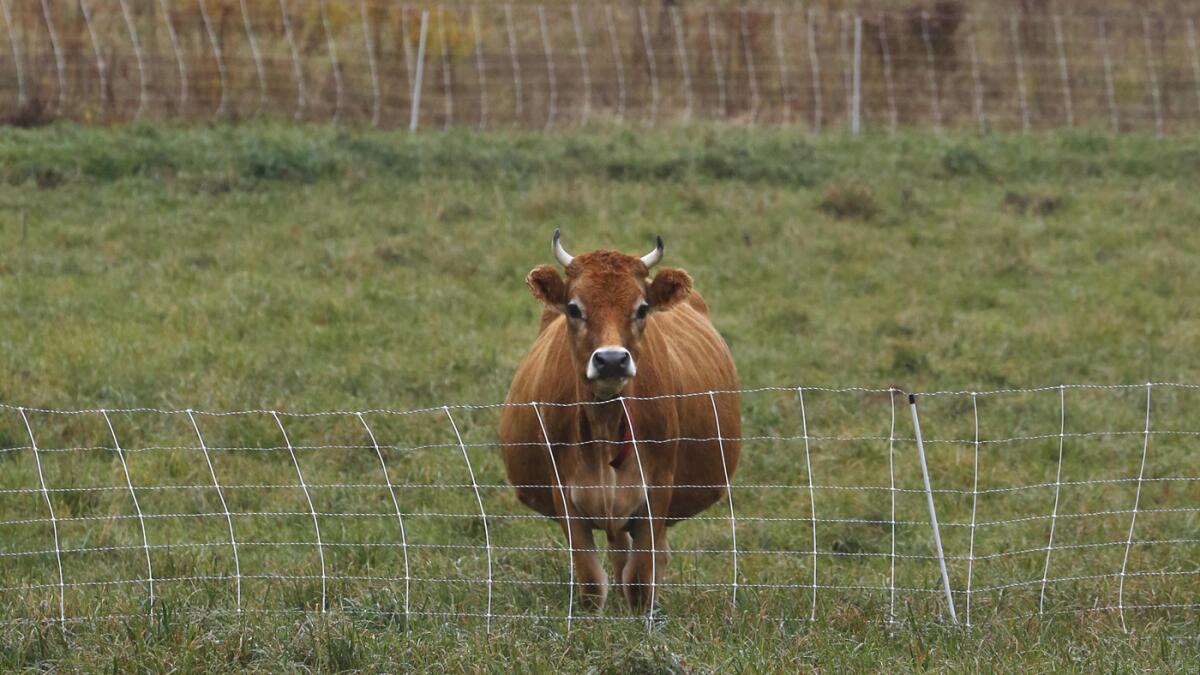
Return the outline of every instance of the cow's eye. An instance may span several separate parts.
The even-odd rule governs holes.
[[[567,306],[567,312],[569,316],[573,319],[583,319],[583,313],[580,307],[574,302],[570,302]]]
[[[640,320],[644,320],[646,317],[649,309],[649,305],[643,302],[637,309],[635,315],[636,319]]]

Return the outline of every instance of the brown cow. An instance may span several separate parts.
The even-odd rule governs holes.
[[[534,345],[518,367],[499,423],[507,477],[522,504],[561,523],[573,551],[573,562],[586,608],[602,609],[607,593],[607,578],[596,552],[593,529],[606,532],[611,566],[630,605],[637,610],[653,609],[656,584],[661,583],[668,548],[666,527],[697,514],[726,495],[726,484],[738,465],[739,441],[741,430],[737,375],[730,351],[709,320],[707,306],[684,270],[663,268],[650,280],[648,270],[662,259],[663,247],[661,236],[654,251],[641,258],[612,251],[597,251],[572,257],[562,249],[557,229],[552,244],[557,261],[565,268],[566,280],[550,265],[535,267],[525,281],[544,307]]]

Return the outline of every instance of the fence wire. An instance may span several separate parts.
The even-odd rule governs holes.
[[[972,14],[949,2],[928,11],[833,11],[787,5],[712,6],[672,3],[510,3],[415,5],[379,0],[169,0],[136,3],[83,0],[0,1],[4,47],[0,61],[0,113],[10,124],[31,125],[62,117],[101,123],[148,119],[240,121],[266,116],[328,123],[428,129],[509,127],[547,129],[575,126],[605,118],[654,126],[699,119],[802,126],[811,130],[894,131],[901,127],[1002,131],[1081,127],[1161,134],[1191,131],[1200,126],[1200,48],[1194,14],[1060,13],[1032,9]]]
[[[818,621],[854,612],[880,621],[959,621],[967,626],[1065,614],[1098,615],[1128,630],[1166,616],[1194,626],[1200,604],[1200,476],[1198,466],[1200,386],[1155,383],[1111,386],[1073,385],[979,392],[929,392],[913,406],[893,389],[780,387],[704,392],[657,399],[706,397],[714,415],[721,397],[740,396],[745,434],[736,438],[641,438],[634,427],[635,460],[674,450],[683,463],[693,442],[740,443],[741,461],[710,485],[640,484],[640,490],[721,490],[724,494],[707,511],[669,529],[663,580],[650,588],[664,619],[748,613],[784,622]],[[105,616],[342,611],[384,615],[396,621],[533,621],[557,623],[639,620],[614,592],[602,614],[580,609],[573,552],[593,550],[603,558],[604,546],[565,539],[559,526],[520,505],[505,478],[495,431],[503,404],[445,406],[427,409],[318,412],[127,409],[59,410],[2,404],[0,418],[0,601],[7,622],[74,622]],[[551,485],[565,501],[581,491],[612,489],[563,473]],[[544,435],[518,448],[561,458],[573,445]],[[529,402],[538,417],[553,404]]]

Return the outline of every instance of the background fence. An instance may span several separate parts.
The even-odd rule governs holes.
[[[1023,11],[969,14],[961,3],[945,1],[904,11],[830,11],[788,5],[702,6],[690,3],[410,5],[378,0],[0,0],[5,39],[0,55],[0,112],[14,125],[34,125],[60,116],[101,123],[152,118],[197,120],[271,117],[383,126],[556,128],[603,118],[653,125],[692,119],[730,119],[748,123],[801,125],[817,132],[833,128],[894,130],[903,126],[989,130],[1026,130],[1079,126],[1163,134],[1200,127],[1200,54],[1196,16],[1180,14],[1050,14],[1041,3],[1022,3]]]
[[[1106,617],[1126,628],[1151,620],[1180,619],[1193,628],[1200,602],[1200,476],[1198,465],[1200,386],[1174,384],[1120,386],[1071,385],[986,392],[934,392],[918,397],[925,456],[921,457],[907,400],[888,389],[764,388],[741,392],[746,431],[731,497],[672,530],[670,563],[657,594],[666,619],[742,612],[787,624],[854,614],[886,622],[946,618],[948,593],[960,623],[971,625],[1063,613]],[[7,621],[73,621],[128,614],[338,611],[401,624],[418,620],[538,621],[560,626],[595,620],[638,621],[615,594],[603,616],[573,610],[573,569],[561,529],[518,504],[504,479],[494,434],[500,405],[301,414],[262,410],[225,413],[153,409],[58,411],[5,406],[0,409],[0,603]],[[940,521],[945,577],[931,531],[931,502]],[[656,440],[640,439],[642,452],[653,452]]]

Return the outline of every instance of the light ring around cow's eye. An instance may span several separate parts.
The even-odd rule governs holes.
[[[649,308],[649,304],[643,301],[637,308],[635,312],[635,318],[638,320],[644,320],[648,314]]]
[[[582,320],[584,317],[582,310],[578,304],[572,301],[567,304],[567,313],[570,318]]]

